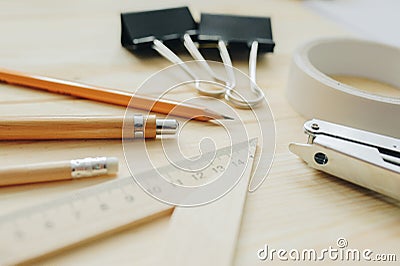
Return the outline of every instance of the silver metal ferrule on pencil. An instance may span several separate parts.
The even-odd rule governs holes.
[[[178,129],[179,125],[178,121],[174,119],[156,119],[156,135],[172,135],[176,133]]]
[[[87,158],[79,159],[75,159],[70,161],[71,169],[71,177],[74,178],[92,177],[93,176],[109,174],[111,172],[115,172],[114,167],[115,169],[115,163],[113,158],[105,157],[89,157]]]
[[[176,133],[179,127],[179,122],[175,119],[159,119],[153,115],[145,116],[141,114],[135,114],[133,117],[133,132],[134,138],[154,138],[161,135],[172,135]]]

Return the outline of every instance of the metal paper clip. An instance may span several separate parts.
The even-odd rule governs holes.
[[[400,140],[395,138],[323,121],[314,119],[305,123],[304,126],[305,132],[308,136],[308,144],[303,144],[291,143],[289,146],[290,151],[299,156],[311,167],[333,175],[348,181],[391,197],[400,200]]]

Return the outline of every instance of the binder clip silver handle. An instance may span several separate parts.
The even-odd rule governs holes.
[[[184,44],[187,49],[194,59],[196,59],[206,72],[219,84],[223,83],[224,85],[219,88],[207,89],[201,86],[199,77],[173,52],[159,40],[155,39],[153,41],[153,49],[157,51],[158,53],[171,62],[181,67],[195,82],[195,88],[200,94],[215,97],[219,97],[223,96],[229,102],[236,107],[241,108],[253,108],[264,100],[264,94],[262,90],[258,88],[255,82],[256,76],[256,67],[258,43],[254,41],[251,48],[249,62],[250,84],[250,88],[256,95],[256,99],[246,99],[235,90],[236,82],[233,68],[229,53],[225,44],[222,40],[218,42],[218,48],[220,52],[221,58],[225,66],[225,70],[227,74],[228,78],[224,79],[218,76],[210,67],[192,40],[189,34],[184,34]]]
[[[157,39],[153,41],[153,49],[155,50],[161,55],[168,60],[174,64],[176,64],[190,76],[195,82],[195,87],[197,91],[201,94],[213,97],[220,97],[225,94],[226,90],[226,88],[217,87],[212,90],[208,90],[204,88],[201,87],[199,77],[172,51],[159,40],[157,40]],[[210,69],[212,72],[211,68]]]
[[[218,49],[220,53],[221,58],[225,66],[226,72],[229,79],[225,80],[216,75],[193,42],[189,34],[184,34],[184,44],[187,49],[194,59],[199,60],[203,68],[215,79],[226,83],[225,99],[230,102],[235,106],[241,108],[252,108],[263,101],[265,96],[262,90],[256,86],[256,70],[257,58],[258,42],[256,41],[253,42],[251,47],[249,59],[249,65],[250,87],[252,91],[256,94],[256,98],[251,100],[243,98],[235,89],[236,85],[232,62],[228,51],[225,42],[221,40],[218,41]]]

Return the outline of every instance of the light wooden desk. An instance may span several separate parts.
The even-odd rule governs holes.
[[[254,193],[248,195],[235,259],[236,265],[252,265],[268,263],[258,261],[257,250],[267,244],[272,248],[310,248],[321,249],[336,245],[337,238],[344,237],[349,241],[349,247],[361,249],[368,248],[378,253],[398,253],[400,248],[400,209],[396,204],[381,196],[311,169],[288,151],[288,142],[293,141],[304,142],[306,137],[302,132],[303,119],[287,103],[284,94],[291,54],[297,45],[311,38],[323,36],[349,35],[332,23],[304,9],[301,1],[282,1],[251,0],[241,1],[189,1],[192,12],[198,16],[200,12],[227,13],[249,15],[272,16],[274,38],[277,46],[274,54],[260,58],[258,66],[258,80],[260,87],[264,88],[276,120],[277,136],[277,147],[275,160],[268,178],[261,188]],[[144,59],[135,57],[120,46],[120,12],[153,9],[182,5],[182,1],[68,1],[0,1],[0,63],[1,67],[133,91],[151,74],[169,65],[167,61],[159,57]],[[155,243],[162,241],[169,219],[165,217],[156,221],[46,259],[37,263],[48,265],[149,265],[157,262]],[[1,84],[0,115],[65,114],[122,114],[125,109],[117,107]],[[71,141],[67,142],[0,142],[0,166],[57,159],[105,154],[111,156],[118,156],[123,162],[123,153],[120,141]],[[0,214],[56,197],[68,192],[105,181],[100,178],[85,181],[23,186],[0,189]],[[205,124],[198,123],[193,126],[194,137],[199,137]],[[235,66],[246,72],[247,60],[233,62]],[[120,177],[128,175],[127,168],[121,163]],[[192,140],[187,139],[184,143],[190,149]]]

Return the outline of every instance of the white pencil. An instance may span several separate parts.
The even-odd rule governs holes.
[[[0,186],[5,186],[14,185],[43,182],[65,180],[104,175],[108,175],[115,174],[118,170],[118,159],[114,157],[90,157],[86,158],[63,161],[49,162],[6,167],[0,169]]]

